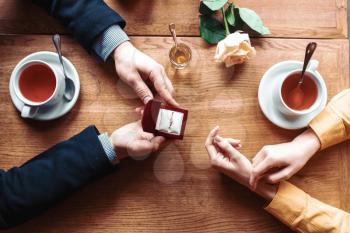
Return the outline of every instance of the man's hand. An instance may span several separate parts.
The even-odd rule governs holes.
[[[153,134],[145,132],[142,129],[140,121],[128,124],[114,131],[110,137],[113,146],[119,158],[124,158],[130,156],[137,158],[147,155],[153,152],[158,150],[160,146],[165,140],[165,138],[160,136],[154,136]]]
[[[315,153],[319,150],[320,146],[319,140],[312,130],[308,129],[303,133],[290,142],[281,144],[264,146],[253,159],[253,166],[252,175],[250,179],[250,184],[253,191],[257,186],[257,184],[262,177],[266,177],[265,180],[269,183],[275,184],[288,179],[300,170]]]
[[[179,106],[175,100],[172,96],[173,91],[173,87],[171,82],[167,76],[164,69],[162,65],[161,65],[151,58],[137,49],[127,40],[116,48],[113,55],[115,62],[116,71],[121,80],[131,87],[143,102],[145,105],[149,100],[153,99],[153,95],[150,89],[146,83],[150,83],[153,84],[154,88],[160,96],[162,98],[168,103],[172,105]]]
[[[219,127],[216,127],[210,132],[206,141],[205,146],[210,157],[211,163],[214,168],[228,176],[237,182],[249,188],[249,180],[251,175],[252,165],[250,161],[246,157],[240,153],[237,149],[241,147],[240,141],[235,139],[227,138],[221,138],[218,134]],[[275,195],[277,191],[277,186],[268,184],[262,184],[254,191],[268,201],[271,201]]]

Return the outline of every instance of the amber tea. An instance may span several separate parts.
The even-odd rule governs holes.
[[[169,53],[169,57],[172,64],[176,69],[182,69],[186,67],[189,63],[191,59],[191,55],[192,56],[190,48],[186,45],[182,43],[178,44],[177,47],[175,46],[172,47]]]
[[[300,111],[308,109],[315,103],[317,98],[318,94],[317,86],[315,82],[312,78],[311,74],[305,72],[304,78],[304,82],[299,86],[301,95],[296,93],[295,89],[298,88],[298,84],[301,75],[301,71],[297,71],[289,75],[284,81],[282,85],[281,91],[282,93],[282,97],[287,106],[292,109]]]

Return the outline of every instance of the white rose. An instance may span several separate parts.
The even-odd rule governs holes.
[[[219,62],[224,62],[227,68],[236,64],[240,64],[246,61],[252,57],[256,55],[256,51],[254,47],[252,47],[250,42],[249,35],[245,33],[241,33],[237,31],[237,32],[233,33],[229,35],[218,43],[214,59]]]

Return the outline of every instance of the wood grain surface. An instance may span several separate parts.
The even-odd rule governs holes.
[[[163,64],[176,89],[175,97],[184,108],[190,109],[185,139],[181,141],[170,142],[159,152],[142,161],[124,160],[115,172],[87,186],[37,218],[8,232],[191,232],[290,232],[287,228],[263,210],[264,202],[252,193],[210,168],[208,158],[203,145],[208,132],[216,125],[221,125],[221,135],[238,138],[243,141],[242,152],[251,159],[263,145],[290,140],[302,131],[289,131],[278,128],[269,122],[260,111],[257,99],[257,92],[260,79],[266,70],[275,63],[290,59],[303,60],[304,49],[309,40],[297,39],[261,39],[251,41],[257,50],[257,56],[243,65],[228,69],[213,61],[215,47],[208,46],[202,39],[193,37],[179,38],[193,49],[193,60],[190,67],[181,71],[175,71],[169,64],[168,53],[172,43],[171,38],[154,37],[136,37],[131,40],[136,46]],[[22,120],[13,106],[9,94],[8,84],[11,72],[18,61],[30,53],[43,50],[54,51],[49,36],[32,36],[10,35],[0,37],[0,122],[2,129],[0,140],[0,167],[7,169],[21,164],[52,145],[77,133],[90,124],[95,124],[101,132],[110,132],[126,123],[138,119],[132,110],[141,104],[116,77],[112,63],[100,64],[86,53],[77,43],[68,37],[63,37],[63,52],[75,65],[80,75],[81,85],[81,93],[77,104],[69,114],[58,120],[50,122],[37,122]],[[349,143],[344,143],[317,154],[291,181],[317,198],[332,205],[350,211],[349,189]],[[315,40],[319,45],[314,57],[320,61],[319,70],[326,82],[330,97],[349,86],[349,44],[347,39]]]
[[[236,0],[235,3],[242,7],[247,7],[256,11],[261,17],[266,25],[272,32],[271,37],[315,38],[347,38],[347,24],[346,20],[347,8],[347,0],[283,0]],[[169,36],[168,25],[171,21],[177,23],[177,34],[184,36],[199,36],[199,26],[198,8],[199,0],[178,0],[174,1],[168,0],[106,0],[107,4],[122,15],[126,19],[127,23],[126,31],[130,35],[142,35],[165,36]],[[34,5],[29,0],[0,0],[0,33],[5,34],[50,34],[58,32],[63,33],[69,33],[60,24],[49,16],[45,11]]]

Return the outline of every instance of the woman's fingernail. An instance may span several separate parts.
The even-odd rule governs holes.
[[[214,141],[221,142],[222,138],[220,136],[216,136],[215,139],[216,140]]]

